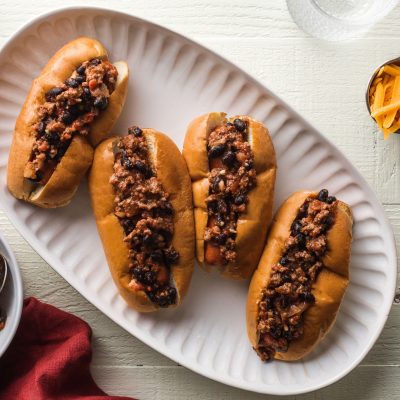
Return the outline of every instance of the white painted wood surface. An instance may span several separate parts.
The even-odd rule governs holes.
[[[356,166],[378,195],[392,224],[396,239],[400,244],[400,136],[395,136],[385,142],[366,112],[364,96],[365,86],[375,65],[400,55],[400,7],[396,8],[388,17],[377,25],[363,39],[342,43],[327,43],[308,37],[292,21],[283,0],[195,0],[189,1],[137,0],[85,0],[84,5],[109,6],[158,23],[196,40],[239,65],[282,97],[334,142]],[[131,395],[143,399],[252,399],[271,398],[231,388],[204,378],[180,366],[149,348],[117,326],[83,298],[48,266],[14,229],[4,213],[0,211],[0,229],[5,235],[16,254],[22,270],[26,296],[31,295],[85,319],[93,329],[93,373],[98,384],[111,394]],[[324,399],[329,400],[356,399],[399,399],[400,355],[400,306],[395,302],[381,337],[361,365],[341,381],[325,389],[306,395],[289,397],[293,399]],[[4,43],[14,31],[34,16],[61,6],[84,4],[80,1],[16,0],[12,1],[0,0],[0,46]]]

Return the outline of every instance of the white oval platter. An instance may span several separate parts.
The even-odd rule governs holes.
[[[393,298],[396,279],[396,251],[391,228],[375,195],[358,172],[333,145],[274,94],[238,68],[201,46],[169,30],[126,14],[98,8],[69,8],[51,12],[32,21],[17,32],[2,49],[0,56],[0,202],[12,222],[26,239],[50,265],[85,297],[113,320],[145,343],[184,366],[208,377],[230,385],[257,392],[282,395],[306,392],[323,387],[341,378],[357,365],[371,348],[384,326]],[[123,134],[133,124],[155,128],[169,134],[181,147],[187,123],[193,118],[208,111],[225,111],[229,114],[248,114],[264,122],[270,130],[278,156],[278,171],[275,204],[279,205],[291,192],[302,188],[317,189],[324,187],[352,206],[355,220],[351,268],[351,281],[335,326],[323,342],[304,360],[292,363],[275,362],[262,364],[247,341],[245,322],[245,300],[248,283],[222,280],[215,274],[209,275],[196,269],[189,293],[182,307],[150,315],[142,315],[128,308],[119,295],[111,279],[91,212],[86,184],[82,185],[72,203],[64,209],[43,210],[15,200],[7,191],[5,181],[8,153],[15,121],[31,83],[54,52],[68,41],[82,35],[98,38],[108,49],[112,60],[127,59],[131,70],[131,77],[127,102],[114,131]]]

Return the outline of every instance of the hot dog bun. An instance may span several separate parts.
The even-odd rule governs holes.
[[[301,337],[291,341],[287,352],[277,352],[274,358],[287,361],[298,360],[308,354],[328,332],[334,323],[343,297],[349,281],[349,266],[352,236],[352,229],[353,219],[349,206],[338,200],[334,222],[327,234],[328,250],[321,259],[324,265],[311,288],[316,301],[304,312],[304,331]],[[256,349],[259,339],[257,330],[259,307],[263,289],[268,286],[273,265],[278,263],[284,250],[285,240],[289,237],[291,225],[295,218],[300,207],[309,196],[317,194],[313,192],[301,191],[291,195],[282,205],[275,216],[268,238],[267,243],[257,269],[252,278],[248,293],[247,308],[247,331],[252,346]]]
[[[35,188],[29,180],[24,178],[24,169],[30,157],[36,134],[35,126],[39,121],[37,110],[45,101],[45,94],[52,88],[61,86],[79,65],[88,60],[96,58],[103,60],[108,60],[107,51],[101,43],[91,38],[82,37],[70,42],[56,52],[44,68],[39,76],[33,81],[32,86],[16,122],[8,163],[7,184],[9,190],[13,196],[41,207],[50,208],[59,207],[68,204],[75,193],[82,178],[90,166],[93,158],[93,147],[108,135],[120,113],[125,100],[128,84],[128,68],[126,62],[119,62],[114,64],[118,71],[118,78],[115,90],[110,97],[107,109],[101,112],[91,125],[89,137],[75,135],[68,149],[57,166],[52,176],[46,185]]]
[[[190,179],[184,159],[173,141],[163,134],[152,129],[142,129],[148,145],[151,161],[156,171],[157,178],[169,194],[169,198],[174,210],[174,234],[172,240],[172,245],[180,254],[179,262],[171,267],[171,274],[177,290],[177,301],[176,306],[180,304],[188,289],[194,265],[194,229],[192,195]],[[92,205],[99,233],[113,279],[120,293],[129,306],[141,312],[151,312],[160,308],[152,302],[142,290],[133,290],[128,286],[132,278],[129,269],[130,262],[127,244],[123,241],[125,236],[124,231],[114,213],[114,202],[115,194],[109,179],[113,173],[114,158],[113,144],[119,138],[112,138],[104,141],[97,147],[89,177],[89,187]]]
[[[249,191],[246,212],[240,215],[237,224],[237,234],[236,238],[237,256],[236,262],[218,266],[223,276],[234,279],[245,279],[250,277],[256,267],[264,245],[268,227],[271,221],[276,171],[276,160],[274,148],[267,129],[263,124],[247,116],[237,116],[230,119],[240,118],[248,123],[248,138],[254,157],[254,165],[257,175],[257,182],[255,187]],[[228,121],[224,112],[213,112],[197,118],[189,124],[183,147],[183,155],[187,163],[192,182],[195,212],[196,239],[196,256],[200,265],[207,270],[212,267],[205,262],[204,254],[205,250],[204,234],[208,219],[207,209],[205,201],[209,193],[209,184],[208,175],[210,171],[207,150],[207,137],[216,126]]]

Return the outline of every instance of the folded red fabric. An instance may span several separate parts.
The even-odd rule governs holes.
[[[98,387],[91,376],[89,367],[91,360],[92,353],[90,340],[91,336],[91,329],[87,323],[77,317],[41,302],[34,298],[27,298],[24,303],[21,321],[15,337],[9,348],[0,360],[0,400],[73,400],[133,400],[129,397],[109,396]]]

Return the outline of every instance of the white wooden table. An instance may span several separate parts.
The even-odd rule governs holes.
[[[66,5],[95,5],[112,7],[158,23],[196,40],[239,65],[282,97],[334,142],[354,164],[373,188],[382,202],[393,227],[398,243],[400,238],[400,135],[385,142],[366,112],[364,93],[370,74],[377,64],[400,55],[400,6],[362,39],[344,43],[328,43],[311,38],[297,28],[291,19],[284,0],[177,0],[173,1],[155,0],[89,0],[83,1],[0,0],[0,45],[4,43],[16,29],[33,17],[54,8]],[[128,334],[96,309],[46,264],[15,230],[4,213],[0,211],[0,229],[5,235],[16,254],[22,270],[26,296],[34,296],[80,317],[90,323],[94,333],[93,343],[94,351],[92,370],[97,383],[109,393],[135,396],[141,399],[262,399],[271,398],[231,388],[204,378],[174,363]],[[360,366],[341,381],[323,390],[290,399],[364,399],[400,399],[400,306],[395,302],[384,330],[379,340]]]

